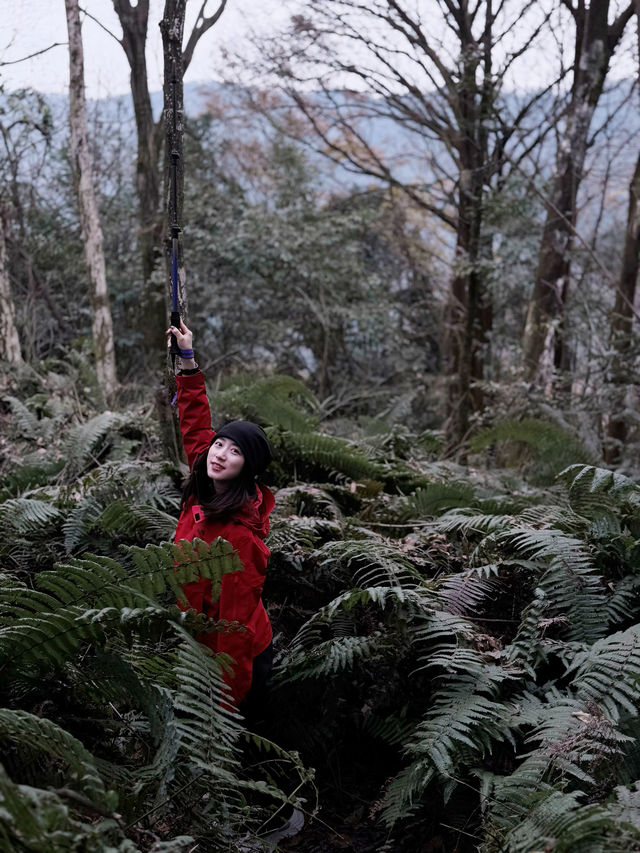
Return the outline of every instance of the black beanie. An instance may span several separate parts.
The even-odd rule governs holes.
[[[250,472],[255,475],[262,473],[272,461],[273,455],[271,446],[263,429],[256,424],[248,421],[234,421],[227,424],[218,430],[212,441],[218,438],[225,437],[235,442],[243,453],[245,460],[245,464]]]

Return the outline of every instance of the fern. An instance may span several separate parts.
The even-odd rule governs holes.
[[[10,553],[13,539],[39,533],[43,527],[47,528],[60,519],[60,514],[56,507],[45,501],[26,498],[16,498],[5,501],[0,507],[0,535],[2,543],[0,547],[0,553]]]
[[[9,404],[14,419],[14,423],[18,431],[23,437],[34,440],[42,433],[41,429],[42,425],[37,416],[32,412],[28,408],[22,401],[15,397],[10,395],[5,395],[2,400]]]
[[[278,680],[283,683],[314,678],[332,677],[352,671],[358,661],[373,661],[388,649],[388,642],[380,631],[373,636],[343,636],[317,643],[311,649],[301,645],[283,659]]]
[[[310,468],[320,469],[336,477],[344,476],[353,479],[376,479],[384,475],[384,469],[377,463],[371,461],[356,449],[353,444],[344,439],[315,432],[301,433],[284,432],[275,428],[268,428],[266,431],[278,458],[296,460],[296,466],[306,466]]]
[[[617,515],[621,515],[623,520],[632,525],[635,536],[640,534],[640,487],[630,479],[616,472],[591,466],[573,464],[558,474],[558,480],[568,485],[568,493],[571,506],[576,513],[594,519],[606,518],[615,519]]]
[[[621,712],[636,713],[639,701],[637,685],[640,674],[640,626],[634,626],[625,631],[610,635],[597,641],[584,653],[577,655],[569,672],[574,675],[572,684],[579,697],[596,702],[606,711],[612,720],[618,720]]]
[[[559,531],[517,528],[497,535],[496,542],[506,544],[524,556],[540,560],[547,566],[539,580],[539,586],[548,599],[547,611],[551,617],[561,617],[566,619],[568,640],[593,641],[605,634],[608,626],[602,621],[602,612],[606,604],[606,597],[602,580],[593,563],[591,554],[582,540]]]
[[[413,759],[408,767],[395,777],[388,787],[383,802],[383,816],[389,826],[410,815],[416,802],[435,778],[440,777],[447,780],[455,776],[461,755],[461,750],[465,748],[471,752],[470,756],[465,755],[465,760],[478,760],[491,749],[494,742],[513,741],[511,722],[502,703],[493,701],[485,696],[463,690],[459,692],[449,691],[435,699],[429,712],[405,747],[405,752]]]
[[[448,612],[457,615],[472,615],[478,612],[483,601],[488,596],[495,590],[496,585],[487,578],[489,574],[497,575],[499,570],[498,565],[494,564],[473,568],[469,570],[448,576],[442,580],[439,592],[443,605]],[[485,575],[484,579],[481,574]]]
[[[265,426],[274,427],[294,433],[307,433],[317,425],[317,419],[308,412],[317,410],[317,401],[303,383],[289,376],[277,375],[258,378],[235,376],[229,386],[211,396],[213,407],[216,412],[223,412],[230,418],[245,417],[257,421]]]
[[[21,589],[16,604],[31,611],[31,615],[9,620],[0,626],[0,650],[12,667],[62,665],[83,640],[98,640],[103,634],[103,625],[116,628],[128,635],[133,627],[150,632],[149,637],[162,630],[167,620],[182,618],[165,612],[164,607],[152,604],[169,590],[184,602],[182,586],[201,577],[210,578],[214,597],[218,595],[223,574],[241,569],[241,563],[229,543],[219,538],[210,546],[198,540],[170,545],[127,549],[133,564],[133,571],[128,571],[119,563],[103,556],[76,560],[60,565],[53,571],[39,573],[36,578],[37,590]],[[46,592],[49,597],[42,600],[40,592]],[[51,597],[57,602],[55,608],[51,608]]]
[[[399,554],[397,546],[374,540],[368,541],[344,539],[340,541],[330,542],[319,548],[315,555],[321,565],[343,564],[351,571],[351,583],[356,586],[417,586],[423,579],[410,560]]]
[[[83,820],[68,808],[74,803],[53,792],[25,785],[15,785],[0,764],[0,801],[2,805],[2,820],[0,824],[0,848],[7,851],[22,850],[55,851],[85,849],[100,853],[140,853],[139,849],[129,839],[125,839],[123,831],[113,818],[97,821],[87,818]],[[185,853],[193,844],[193,839],[186,836],[174,839],[169,845],[156,845],[154,849],[168,853]]]
[[[69,783],[75,786],[95,804],[103,808],[113,808],[115,804],[115,795],[105,790],[103,781],[96,769],[93,757],[74,737],[51,721],[20,710],[0,709],[0,739],[47,754],[50,758],[67,764],[70,770]]]
[[[572,434],[552,423],[532,418],[528,418],[518,421],[506,421],[480,431],[470,441],[471,450],[478,452],[499,444],[516,445],[518,451],[515,457],[515,465],[523,466],[522,446],[530,449],[530,458],[524,457],[526,471],[536,483],[543,484],[552,482],[555,476],[570,463],[577,462],[590,463],[592,459],[591,455],[580,441]]]
[[[531,849],[549,847],[559,853],[571,853],[578,850],[588,853],[620,853],[640,849],[640,833],[616,823],[607,809],[596,804],[585,804],[580,801],[585,798],[578,792],[566,792],[547,790],[544,795],[532,800],[527,814],[519,825],[504,836],[500,849],[515,853],[530,853]]]
[[[110,432],[114,428],[128,423],[128,419],[120,414],[107,411],[99,414],[70,430],[64,442],[64,451],[67,462],[67,476],[71,476],[81,473],[88,463],[93,465],[100,454],[101,448]]]
[[[294,514],[302,516],[314,516],[340,522],[343,516],[336,501],[326,490],[314,487],[298,485],[293,487],[279,489],[276,495],[276,513],[281,514]]]
[[[474,506],[477,502],[475,489],[467,483],[444,482],[440,483],[436,482],[417,490],[408,500],[408,506],[414,517],[420,518],[438,516],[454,508]]]
[[[220,662],[203,653],[202,646],[192,639],[187,639],[179,646],[176,664],[177,687],[173,705],[182,714],[176,723],[176,732],[192,763],[217,780],[218,784],[223,782],[232,783],[236,779],[230,771],[238,764],[234,754],[234,745],[238,737],[240,727],[237,714],[227,705],[228,689],[223,681]]]

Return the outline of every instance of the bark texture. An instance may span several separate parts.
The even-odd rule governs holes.
[[[69,42],[70,74],[69,107],[72,165],[76,184],[85,257],[89,275],[91,300],[93,313],[92,333],[98,382],[108,400],[117,386],[112,318],[109,304],[102,234],[92,177],[92,165],[89,147],[84,84],[84,63],[81,27],[77,0],[65,0]]]
[[[182,223],[184,191],[183,137],[184,129],[183,68],[182,44],[184,27],[185,4],[184,0],[166,0],[164,14],[160,26],[162,37],[164,62],[163,113],[166,145],[165,150],[165,206],[168,224],[177,223],[179,230]],[[177,242],[178,258],[179,306],[184,305],[184,269],[182,251],[182,241],[178,235]],[[172,233],[168,233],[166,243],[166,263],[167,279],[171,288]],[[171,172],[175,169],[175,186],[172,186]]]
[[[587,7],[583,2],[571,7],[576,29],[576,42],[573,83],[566,118],[566,128],[561,138],[556,157],[555,174],[547,204],[547,211],[539,254],[534,289],[528,308],[523,340],[523,364],[526,378],[543,386],[549,386],[549,371],[567,368],[567,346],[562,334],[563,315],[570,288],[570,257],[577,216],[576,204],[578,191],[583,176],[590,127],[594,112],[602,92],[610,61],[633,11],[632,2],[610,26],[608,20],[610,0],[593,0]]]
[[[15,321],[15,308],[11,290],[8,266],[7,237],[9,218],[6,210],[0,206],[0,358],[14,364],[23,363],[19,336]]]
[[[614,388],[613,405],[609,417],[607,432],[608,441],[605,448],[605,460],[611,465],[619,462],[628,435],[629,423],[626,411],[634,401],[628,401],[630,386],[631,341],[638,276],[640,272],[640,156],[639,154],[629,188],[628,213],[621,269],[610,330],[613,355],[610,380]],[[638,44],[640,50],[640,0],[635,0]]]
[[[145,50],[148,30],[149,0],[141,0],[134,6],[127,0],[112,0],[121,25],[123,34],[121,43],[131,70],[130,80],[137,134],[136,189],[139,214],[138,243],[140,254],[142,278],[141,304],[145,306],[140,318],[140,325],[143,337],[143,358],[148,367],[152,360],[157,360],[164,347],[164,330],[166,326],[166,297],[151,276],[160,258],[163,227],[161,192],[160,156],[162,144],[162,124],[154,120],[149,90]]]
[[[145,308],[140,321],[144,344],[143,358],[148,368],[164,362],[166,347],[164,333],[167,323],[168,292],[157,286],[153,273],[163,256],[163,234],[165,230],[165,208],[162,204],[162,173],[160,163],[165,126],[164,115],[156,122],[152,113],[145,52],[148,28],[149,0],[139,0],[134,4],[129,0],[112,0],[123,31],[121,43],[131,70],[130,78],[137,134],[136,188],[138,200],[140,225],[138,235],[142,274],[142,289],[141,298]],[[205,16],[206,0],[202,3],[193,29],[183,51],[182,46],[186,0],[166,0],[162,28],[165,59],[165,88],[167,79],[167,37],[173,38],[177,26],[180,32],[176,52],[180,54],[180,81],[190,62],[199,39],[216,23],[224,10],[227,0],[221,0],[215,12]]]

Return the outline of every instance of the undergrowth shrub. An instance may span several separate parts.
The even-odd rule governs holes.
[[[253,385],[240,379],[213,395],[221,416],[258,416],[272,439],[277,458],[270,475],[277,497],[269,541],[272,554],[264,595],[274,629],[277,664],[273,688],[260,733],[248,734],[240,717],[225,709],[220,666],[193,638],[204,624],[175,606],[180,574],[174,573],[175,547],[168,544],[178,510],[179,473],[161,454],[154,422],[143,410],[124,414],[57,408],[33,379],[28,395],[10,394],[3,415],[13,434],[2,465],[6,476],[0,511],[2,590],[0,646],[3,667],[0,794],[9,817],[1,841],[22,836],[44,851],[56,831],[69,849],[182,850],[200,838],[224,851],[249,843],[264,818],[266,801],[294,800],[311,815],[311,770],[315,766],[323,821],[363,828],[378,851],[432,849],[494,852],[640,850],[640,766],[637,683],[640,676],[640,488],[633,480],[597,466],[553,427],[523,421],[487,432],[476,440],[476,451],[506,441],[532,449],[506,470],[493,449],[490,467],[468,468],[438,457],[436,437],[382,430],[380,424],[335,422],[321,431],[317,403],[300,385],[274,376]],[[233,569],[233,557],[219,544],[217,556],[197,547],[183,553],[185,571],[216,572]],[[48,432],[47,459],[39,451],[39,421]]]

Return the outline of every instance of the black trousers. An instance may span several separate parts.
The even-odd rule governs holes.
[[[273,665],[273,643],[270,643],[261,653],[254,658],[252,666],[252,680],[250,689],[246,697],[240,705],[239,709],[247,720],[257,719],[263,717],[270,685],[270,677]]]

